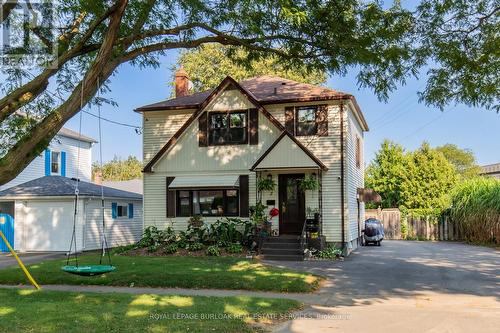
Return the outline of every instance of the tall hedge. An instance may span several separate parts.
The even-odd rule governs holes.
[[[479,177],[459,183],[454,189],[451,196],[452,205],[450,209],[450,213],[453,223],[457,224],[466,240],[476,242],[500,244],[500,180],[493,178]]]

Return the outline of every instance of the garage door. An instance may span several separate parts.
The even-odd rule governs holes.
[[[74,209],[73,202],[34,202],[30,201],[25,209],[25,236],[25,251],[68,251],[73,228],[73,217]]]

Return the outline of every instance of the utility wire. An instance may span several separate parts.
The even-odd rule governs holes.
[[[142,132],[142,127],[140,126],[124,123],[105,118],[102,117],[98,115],[96,115],[88,111],[84,111],[82,107],[81,111],[96,118],[113,124],[130,128],[133,128],[137,134],[141,134]],[[62,102],[65,102],[65,99],[59,95],[53,92],[48,89],[44,90],[57,99],[58,99]],[[33,79],[36,76],[28,71],[26,72],[32,76]]]

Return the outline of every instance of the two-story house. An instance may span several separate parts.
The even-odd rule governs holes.
[[[0,186],[0,191],[44,176],[51,176],[55,175],[72,178],[77,177],[83,181],[89,182],[91,178],[92,150],[92,145],[96,143],[95,139],[82,135],[67,128],[62,128],[50,143],[48,148],[39,156],[38,156],[13,180],[5,184]],[[80,151],[80,163],[77,162],[78,156],[78,148]]]
[[[63,127],[50,143],[47,149],[30,163],[15,179],[0,187],[0,229],[13,249],[21,252],[44,251],[69,251],[74,227],[75,225],[75,248],[79,251],[100,249],[104,222],[106,226],[107,244],[111,246],[125,245],[139,241],[143,231],[142,209],[142,194],[106,187],[102,188],[97,184],[91,183],[92,146],[97,142],[93,139]],[[0,238],[0,252],[9,252],[8,246]],[[78,183],[79,200],[75,200],[75,192]],[[101,194],[104,194],[104,211],[101,204]]]
[[[365,208],[359,194],[364,185],[363,139],[368,126],[354,96],[328,88],[300,83],[278,77],[262,76],[238,82],[227,76],[216,89],[188,95],[188,75],[181,69],[176,75],[176,98],[137,108],[143,117],[144,189],[144,226],[172,227],[178,230],[186,229],[189,216],[200,214],[208,224],[223,216],[249,217],[249,208],[259,200],[270,209],[278,207],[279,217],[273,219],[274,234],[299,236],[302,232],[307,212],[319,212],[320,224],[319,233],[328,242],[343,246],[346,251],[357,246]],[[276,191],[257,192],[257,182],[260,177],[274,180],[277,185]],[[319,190],[302,190],[300,184],[304,178],[318,180]]]

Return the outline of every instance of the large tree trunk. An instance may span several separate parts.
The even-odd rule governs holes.
[[[117,38],[122,17],[128,1],[126,0],[118,0],[116,9],[110,17],[109,27],[104,38],[95,60],[87,72],[82,80],[73,91],[69,98],[55,110],[41,121],[27,136],[22,139],[1,159],[0,168],[0,184],[4,184],[14,178],[36,157],[47,147],[51,140],[69,119],[80,111],[82,104],[86,105],[98,89],[98,83],[107,79],[119,64],[119,59],[113,59],[113,51],[115,42]]]

